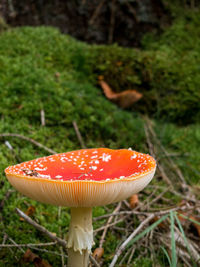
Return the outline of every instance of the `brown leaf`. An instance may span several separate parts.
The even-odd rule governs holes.
[[[178,218],[181,223],[184,224],[187,222],[187,218],[184,217],[185,215],[187,217],[187,213],[183,212],[178,212],[177,215]],[[181,216],[182,215],[184,216]]]
[[[136,207],[139,203],[138,195],[136,194],[135,194],[131,196],[129,202],[130,206],[132,209]]]
[[[168,228],[168,223],[165,221],[162,222],[158,224],[158,228],[162,229],[163,230],[167,230]],[[152,223],[157,222],[160,218],[158,216],[154,216],[154,217],[151,221]]]
[[[104,253],[104,248],[96,248],[93,253],[93,257],[97,260],[99,261],[103,255]]]
[[[60,73],[58,72],[55,73],[55,78],[58,79],[60,78]]]
[[[38,256],[38,255],[34,253],[29,249],[27,249],[27,250],[23,256],[22,259],[23,262],[29,263],[33,262],[35,267],[52,267],[52,265],[51,265],[45,260],[44,260]]]
[[[121,61],[117,61],[116,64],[119,68],[123,63]]]
[[[36,208],[33,206],[29,206],[27,210],[25,212],[26,215],[31,216],[35,213]],[[20,220],[23,221],[24,221],[24,218],[20,217]]]
[[[192,225],[196,228],[199,238],[200,236],[200,225],[194,222],[192,222]],[[190,219],[198,222],[199,223],[200,223],[200,219],[199,218],[194,216],[190,216]]]
[[[18,106],[17,109],[20,110],[24,107],[22,104]]]
[[[34,261],[34,263],[35,267],[52,267],[52,265],[51,265],[45,260],[40,258],[36,258]]]
[[[99,75],[98,77],[99,81],[103,80],[104,78],[104,76],[103,75]]]
[[[27,250],[23,256],[22,259],[24,262],[33,262],[36,257],[37,259],[38,255],[34,254],[30,249],[27,249]]]
[[[200,219],[197,217],[192,215],[188,215],[186,214],[188,213],[178,212],[178,216],[177,214],[179,221],[180,219],[181,224],[186,225],[186,224],[188,225],[192,225],[196,230],[199,237],[200,237],[200,225],[198,223],[192,222],[195,221],[200,223]],[[191,221],[192,220],[194,221]]]
[[[131,106],[132,106],[132,104],[138,101],[143,95],[137,91],[135,90],[126,90],[122,92],[118,93],[114,92],[111,88],[105,81],[101,80],[100,79],[99,83],[104,92],[105,96],[110,100],[116,103],[121,107],[123,108],[127,108]]]

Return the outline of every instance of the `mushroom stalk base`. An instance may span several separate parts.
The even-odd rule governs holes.
[[[79,251],[75,252],[71,247],[69,250],[68,248],[68,267],[88,267],[89,261],[89,252],[87,250],[83,250],[81,255]]]
[[[88,208],[82,207],[84,208],[71,208],[71,220],[69,228],[69,233],[67,246],[68,248],[68,267],[86,267],[88,266],[89,258],[89,254],[91,250],[93,243],[93,237],[92,216],[92,208]]]

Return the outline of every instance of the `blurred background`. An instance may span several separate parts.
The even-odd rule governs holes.
[[[159,211],[171,207],[186,207],[185,216],[199,222],[200,164],[200,14],[200,0],[97,0],[50,1],[40,0],[32,1],[0,0],[0,169],[1,173],[0,194],[0,213],[1,217],[0,232],[0,243],[5,244],[32,243],[48,242],[47,238],[38,234],[37,230],[22,221],[14,211],[17,206],[50,231],[64,238],[69,221],[69,208],[57,208],[38,203],[25,197],[14,191],[5,178],[4,169],[8,166],[58,152],[65,152],[77,149],[97,147],[120,148],[129,148],[150,154],[157,159],[158,166],[155,178],[149,187],[138,195],[139,201],[132,205],[128,200],[121,205],[121,212],[128,209],[149,212]],[[170,223],[157,229],[152,233],[149,229],[149,236],[141,239],[137,245],[133,244],[121,255],[116,266],[172,266],[168,259],[172,257]],[[144,217],[119,217],[123,219],[108,230],[104,245],[105,253],[99,260],[100,266],[109,266],[120,244],[122,236],[127,237],[133,229],[143,221]],[[176,252],[178,266],[198,266],[200,253],[198,245],[200,233],[199,225],[181,217],[184,233],[194,253],[189,253],[184,238],[179,247],[177,231]],[[5,247],[1,246],[0,251],[0,266],[34,266],[34,261],[27,260],[24,249]],[[58,248],[50,247],[46,252],[38,251],[38,257],[44,258],[53,266],[65,266],[66,260]],[[93,213],[96,217],[110,213],[115,209],[115,204],[108,207],[95,208]],[[106,220],[94,221],[95,230],[106,225]],[[102,230],[98,230],[95,237],[96,249],[101,239]]]

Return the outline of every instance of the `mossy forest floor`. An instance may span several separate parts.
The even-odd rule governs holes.
[[[6,180],[4,170],[7,166],[38,157],[47,156],[49,152],[28,141],[15,137],[1,136],[5,133],[21,134],[32,139],[57,152],[63,152],[79,149],[80,144],[73,126],[74,120],[87,147],[130,148],[147,153],[153,153],[160,165],[153,181],[139,196],[139,206],[135,209],[142,214],[117,215],[112,221],[122,220],[109,228],[103,245],[105,252],[100,262],[102,266],[108,266],[120,245],[146,217],[142,212],[154,212],[178,207],[180,203],[191,211],[191,215],[196,216],[199,210],[193,198],[198,199],[199,192],[200,160],[199,146],[200,142],[199,105],[199,60],[200,42],[196,31],[200,21],[198,16],[188,14],[188,18],[180,20],[157,41],[151,36],[145,37],[143,52],[132,49],[125,49],[115,46],[92,46],[77,41],[53,28],[41,27],[36,28],[26,27],[9,30],[0,34],[0,169],[1,173],[0,194],[0,244],[29,244],[43,243],[51,241],[15,214],[15,208],[19,208],[25,212],[30,206],[34,207],[34,211],[30,216],[36,221],[60,237],[65,238],[68,228],[70,215],[69,208],[59,208],[38,203],[23,196],[14,190]],[[156,227],[150,232],[151,221],[141,230],[148,229],[146,234],[135,242],[130,243],[117,260],[116,266],[169,266],[167,254],[173,263],[178,257],[178,266],[193,266],[198,257],[187,252],[187,242],[183,241],[186,264],[178,246],[175,254],[173,244],[174,236],[172,228],[181,232],[177,225],[172,223],[177,214],[171,213],[165,221],[165,226]],[[125,111],[108,101],[97,84],[98,75],[102,75],[118,91],[134,85],[144,94],[143,99],[132,108]],[[8,247],[0,248],[0,266],[34,266],[33,263],[23,263],[22,258],[27,248]],[[31,250],[54,266],[62,266],[61,249],[57,246],[48,246]],[[193,229],[184,228],[183,233],[199,254],[197,228]],[[93,210],[93,218],[112,213],[117,204],[106,207],[98,207]],[[100,220],[94,220],[94,230],[106,225],[108,217]],[[98,230],[95,235],[95,244],[94,248],[98,246],[103,230]],[[128,201],[121,203],[120,211],[131,211]],[[41,124],[41,110],[45,113],[45,126]],[[187,30],[193,32],[193,39],[186,34]],[[159,214],[154,219],[154,224],[163,215]],[[7,140],[13,149],[8,148]],[[180,172],[184,178],[186,186],[181,177]],[[176,31],[176,39],[172,38]],[[180,44],[179,48],[173,44]],[[117,65],[118,60],[123,63]]]

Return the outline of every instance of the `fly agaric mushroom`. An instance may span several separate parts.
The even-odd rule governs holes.
[[[127,149],[113,150],[105,148],[99,148],[97,149],[83,149],[65,153],[57,154],[46,157],[40,158],[12,166],[8,167],[5,171],[7,177],[9,181],[18,191],[31,198],[41,202],[61,206],[67,206],[71,207],[71,219],[67,244],[68,250],[68,266],[73,267],[84,267],[88,266],[89,253],[90,253],[93,243],[92,211],[92,207],[105,205],[123,200],[140,191],[152,180],[156,167],[155,161],[151,156]]]

